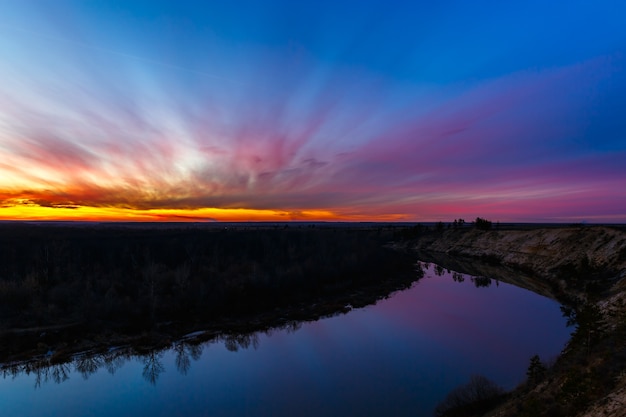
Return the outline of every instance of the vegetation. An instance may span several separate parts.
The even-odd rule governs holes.
[[[528,384],[533,385],[537,385],[544,380],[547,370],[546,366],[543,363],[538,354],[531,357],[529,366],[526,374]]]
[[[456,388],[449,393],[442,402],[437,405],[434,415],[437,417],[463,417],[478,416],[489,410],[506,398],[504,389],[482,375],[473,375],[468,383]]]
[[[562,308],[570,325],[576,327],[565,351],[554,363],[546,365],[537,354],[531,357],[526,374],[527,379],[519,388],[505,395],[496,391],[490,400],[471,395],[469,384],[452,390],[437,409],[435,416],[482,416],[507,401],[507,408],[504,415],[513,415],[533,417],[552,416],[573,416],[584,410],[593,403],[603,398],[615,388],[626,367],[626,315],[622,306],[612,306],[607,314],[615,316],[612,320],[617,326],[611,327],[606,314],[594,304],[586,303],[575,308]],[[479,381],[473,381],[475,386]]]
[[[586,256],[575,262],[567,263],[556,268],[555,273],[556,277],[563,282],[570,288],[583,292],[588,299],[597,299],[605,291],[609,288],[613,282],[612,277],[617,276],[617,271],[614,271],[606,266],[593,261]]]
[[[491,221],[477,217],[472,228],[461,228],[457,219],[443,235],[426,229],[404,244],[428,254],[434,246],[438,252],[485,262],[494,265],[502,264],[538,278],[549,293],[563,304],[563,312],[574,331],[566,348],[554,363],[548,366],[538,356],[531,358],[525,383],[510,393],[506,401],[501,404],[493,403],[498,415],[539,416],[574,416],[593,406],[611,403],[613,407],[621,407],[622,398],[609,397],[623,388],[626,365],[626,300],[623,287],[623,269],[626,258],[626,231],[623,226],[599,227],[580,225],[544,225],[533,234],[534,225],[496,224],[495,229],[516,232],[516,238],[507,241],[502,233],[480,234],[493,228]],[[504,250],[514,251],[524,235],[534,242],[521,247],[517,255],[501,257]],[[489,415],[486,408],[482,413],[460,415]],[[474,283],[478,286],[483,282],[477,279]],[[564,232],[551,230],[562,227]],[[477,247],[472,246],[474,242],[481,242]]]
[[[273,225],[249,227],[187,226],[173,227],[87,226],[65,226],[22,224],[5,224],[0,227],[0,332],[12,332],[14,337],[3,337],[0,342],[0,353],[23,351],[26,343],[41,342],[36,338],[28,341],[28,334],[74,327],[72,332],[113,330],[117,332],[136,333],[168,323],[176,324],[206,321],[227,317],[243,317],[322,299],[355,294],[370,287],[376,287],[375,296],[349,301],[354,305],[369,303],[397,288],[409,285],[417,276],[406,254],[382,248],[392,235],[393,230],[376,227],[286,227]],[[325,307],[324,314],[342,310],[346,303]]]
[[[315,304],[317,316],[342,311],[348,301],[356,306],[372,302],[396,289],[406,287],[421,275],[413,269],[412,260],[399,251],[386,250],[382,247],[391,240],[405,241],[405,248],[426,236],[425,242],[433,242],[445,236],[487,235],[476,231],[491,230],[492,222],[478,217],[469,228],[461,218],[445,226],[442,222],[431,225],[341,227],[256,225],[252,227],[184,226],[174,228],[110,226],[63,227],[28,224],[0,224],[0,336],[0,360],[9,353],[24,351],[26,346],[37,346],[37,353],[46,353],[49,342],[45,334],[69,332],[65,339],[73,340],[78,332],[150,334],[168,323],[189,330],[180,323],[203,322],[228,319],[227,325],[232,328],[233,318],[270,317],[304,318],[302,306]],[[452,416],[482,415],[493,407],[507,407],[508,415],[531,416],[572,416],[611,393],[626,370],[626,307],[618,297],[611,303],[605,302],[618,274],[608,266],[583,255],[579,260],[557,263],[544,277],[564,306],[563,311],[574,331],[566,350],[550,367],[537,356],[530,358],[526,382],[513,392],[505,394],[484,377],[473,377],[470,383],[454,390],[438,408],[437,415]],[[158,357],[146,359],[145,379],[156,380],[159,372]],[[500,259],[486,252],[476,257],[492,264],[500,263]],[[477,287],[491,285],[491,279],[475,276],[472,280]],[[615,253],[619,261],[626,259],[623,240]],[[89,373],[91,365],[86,361],[77,365]],[[436,266],[435,274],[443,273],[444,266]],[[465,279],[461,273],[452,277],[460,282]],[[188,365],[188,359],[181,358],[181,369]],[[476,392],[492,392],[486,398]],[[240,335],[252,330],[243,326]],[[240,346],[234,337],[231,348]]]
[[[566,349],[551,367],[541,362],[538,356],[532,357],[527,373],[527,382],[514,393],[511,403],[516,415],[525,416],[575,416],[597,401],[603,398],[615,388],[626,366],[626,353],[624,349],[626,342],[626,324],[623,307],[614,305],[609,311],[619,315],[616,326],[612,328],[608,325],[606,314],[594,304],[587,303],[575,309],[563,309],[570,323],[576,328]]]
[[[478,216],[474,222],[474,227],[479,230],[491,230],[492,226],[492,222],[488,220],[479,217]]]
[[[452,224],[452,226],[455,230],[456,229],[464,227],[465,221],[465,220],[461,218],[459,219],[455,219]]]

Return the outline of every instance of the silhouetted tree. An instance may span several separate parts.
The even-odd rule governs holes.
[[[504,389],[484,376],[480,375],[472,375],[469,382],[452,390],[436,408],[434,414],[439,417],[449,415],[473,415],[482,410],[491,406],[493,401],[504,394]]]
[[[542,381],[545,377],[547,370],[545,366],[540,359],[539,355],[535,355],[531,357],[529,366],[526,373],[528,380],[529,384],[536,385]]]
[[[479,217],[478,216],[474,222],[474,226],[479,230],[490,230],[492,227],[492,222],[488,220]]]

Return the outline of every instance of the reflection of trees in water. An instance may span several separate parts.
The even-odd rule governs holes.
[[[69,379],[72,371],[72,362],[62,363],[51,363],[49,357],[45,357],[37,360],[33,360],[22,363],[12,363],[1,366],[0,373],[3,379],[10,378],[15,378],[21,374],[32,375],[34,376],[36,388],[40,387],[42,383],[53,382],[59,384]]]
[[[183,343],[176,343],[173,349],[176,353],[175,363],[178,371],[183,375],[186,375],[191,365],[190,357]]]
[[[286,324],[285,325],[281,330],[285,330],[288,333],[294,333],[299,330],[302,326],[302,322],[297,321],[293,321]]]
[[[458,272],[453,272],[452,275],[453,281],[461,283],[465,281],[465,279],[464,275]]]
[[[187,347],[189,348],[190,355],[194,361],[195,361],[199,360],[202,354],[203,350],[203,345],[201,344],[191,344]]]
[[[52,381],[58,384],[65,381],[69,379],[69,376],[71,372],[70,364],[66,363],[61,364],[56,364],[51,366],[51,370],[50,374],[52,378]]]
[[[85,353],[65,358],[65,362],[61,362],[61,356],[48,355],[32,360],[0,364],[0,375],[4,378],[15,378],[21,375],[34,375],[36,389],[45,383],[52,382],[59,384],[70,379],[73,372],[78,373],[86,380],[100,369],[105,368],[112,376],[129,361],[136,360],[143,364],[142,375],[148,383],[155,385],[159,377],[165,370],[163,363],[163,357],[167,351],[173,351],[176,369],[183,375],[187,375],[193,361],[198,361],[201,357],[204,349],[216,343],[223,343],[227,350],[234,352],[251,348],[258,349],[260,342],[259,333],[264,333],[268,336],[277,331],[292,333],[301,328],[303,322],[295,321],[289,321],[280,326],[253,333],[223,335],[207,334],[199,334],[194,338],[179,340],[167,348],[154,349],[146,353],[140,353],[131,347],[123,347],[112,349],[103,353]]]
[[[252,333],[248,334],[229,335],[224,338],[224,344],[227,350],[234,352],[238,351],[240,348],[247,349],[251,346],[256,350],[259,345],[259,339],[257,333]]]
[[[499,281],[483,276],[474,276],[465,274],[445,268],[443,266],[436,264],[432,264],[424,262],[418,261],[416,264],[418,270],[425,271],[423,270],[428,270],[431,265],[433,266],[433,270],[436,276],[442,276],[447,273],[451,275],[454,282],[463,283],[466,279],[468,276],[470,280],[476,288],[481,288],[490,287],[495,280],[496,286],[499,286]]]
[[[108,372],[113,375],[128,361],[133,357],[127,352],[123,350],[112,350],[102,355],[103,363]]]
[[[93,355],[85,354],[81,355],[75,359],[74,363],[76,371],[80,373],[83,377],[86,380],[100,368],[104,363],[103,358],[99,355]]]
[[[303,322],[293,320],[295,321],[290,321],[283,324],[282,326],[268,329],[263,332],[267,335],[270,336],[277,331],[281,332],[285,332],[289,334],[294,333],[299,330],[302,326]]]
[[[42,383],[46,383],[50,381],[59,384],[68,380],[71,372],[70,364],[65,363],[63,364],[53,364],[48,366],[40,367],[36,365],[33,369],[33,373],[35,376],[35,387],[39,388]]]
[[[486,277],[482,276],[478,276],[470,278],[472,281],[477,288],[485,287],[489,287],[490,286],[492,282],[491,278]]]
[[[161,360],[162,354],[160,351],[153,350],[142,357],[143,362],[144,366],[142,373],[143,376],[146,381],[153,385],[155,385],[158,378],[161,373],[165,371],[165,367],[163,365]]]

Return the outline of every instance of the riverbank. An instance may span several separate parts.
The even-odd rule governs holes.
[[[79,225],[75,226],[24,224],[0,224],[0,362],[23,360],[42,355],[54,355],[55,359],[62,360],[79,351],[105,349],[110,345],[133,344],[160,346],[190,332],[205,330],[212,334],[256,331],[298,320],[310,320],[347,311],[350,307],[370,304],[398,289],[405,288],[418,278],[410,256],[384,248],[382,244],[392,238],[393,230],[375,227],[259,225],[222,228],[179,225],[164,227],[127,227],[123,225]]]
[[[523,280],[519,285],[556,299],[566,306],[565,310],[575,328],[572,338],[556,362],[546,367],[540,378],[525,381],[507,397],[506,401],[486,415],[491,416],[608,416],[617,417],[626,415],[626,234],[622,228],[595,226],[573,226],[567,227],[533,228],[517,230],[479,230],[475,228],[453,228],[436,231],[427,231],[396,245],[396,247],[441,259],[477,259],[487,263],[515,269],[532,278]]]
[[[530,226],[481,231],[472,227],[422,227],[394,226],[318,228],[310,225],[296,228],[269,226],[235,229],[219,229],[91,227],[72,228],[31,225],[4,225],[0,234],[0,362],[45,358],[45,362],[64,362],[78,352],[96,352],[120,345],[149,349],[167,346],[186,334],[200,330],[205,338],[246,333],[332,315],[372,303],[410,285],[420,277],[413,264],[416,258],[442,265],[459,272],[501,280],[555,299],[571,309],[565,311],[576,330],[565,352],[536,379],[524,383],[489,415],[496,416],[621,416],[626,402],[626,231],[622,228],[587,226],[559,227]],[[385,243],[396,251],[382,249]]]
[[[108,323],[93,327],[93,323],[84,322],[73,322],[54,325],[23,328],[13,327],[0,330],[0,371],[7,365],[11,367],[18,363],[44,360],[44,364],[68,362],[76,353],[90,354],[108,351],[113,346],[126,346],[131,350],[144,351],[166,348],[190,334],[195,334],[193,339],[186,342],[198,343],[225,337],[234,337],[288,327],[300,326],[302,322],[315,321],[323,318],[347,313],[353,309],[375,304],[380,300],[390,297],[393,293],[407,289],[420,277],[419,270],[411,274],[387,275],[379,282],[348,291],[323,296],[251,314],[218,316],[210,320],[196,320],[192,317],[185,321],[163,321],[138,331],[120,331],[119,325]]]

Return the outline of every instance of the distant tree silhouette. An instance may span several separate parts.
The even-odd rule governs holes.
[[[219,227],[152,227],[93,226],[65,227],[22,224],[0,224],[0,330],[69,323],[68,339],[74,340],[73,331],[92,335],[112,329],[117,333],[137,334],[143,331],[155,330],[155,323],[185,323],[235,317],[273,311],[277,308],[291,308],[303,302],[314,302],[322,298],[349,297],[360,289],[368,289],[368,295],[392,289],[391,280],[403,285],[424,275],[414,269],[412,256],[383,246],[397,234],[410,239],[433,230],[422,225],[375,227],[307,227],[241,226],[226,229]],[[31,343],[28,337],[20,337],[19,343]],[[380,276],[394,277],[382,284]],[[83,363],[81,368],[89,372],[89,363]],[[16,341],[10,349],[21,349]]]
[[[492,222],[488,220],[479,217],[478,216],[474,222],[474,226],[479,230],[490,230],[492,227]]]

